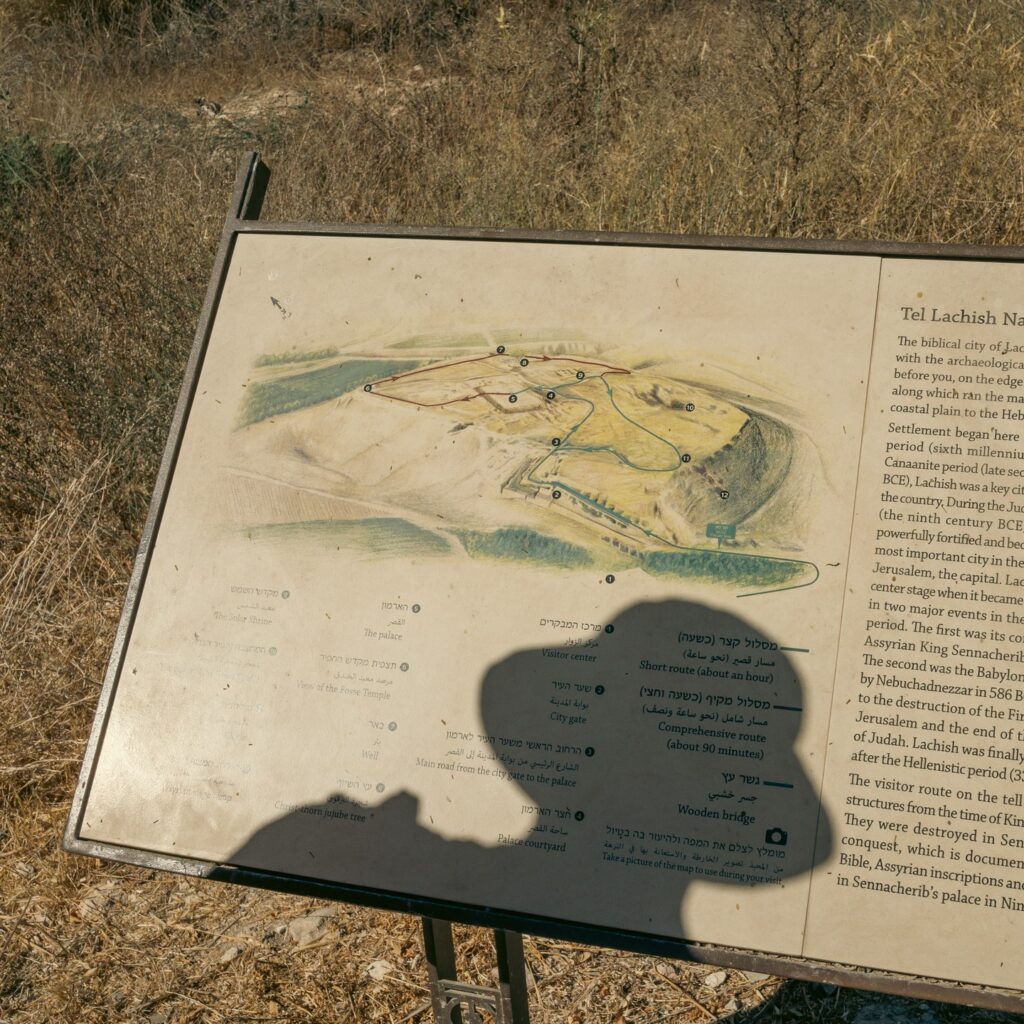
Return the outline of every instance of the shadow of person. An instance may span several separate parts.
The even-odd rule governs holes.
[[[787,880],[803,874],[831,852],[831,830],[795,745],[802,717],[803,688],[792,662],[773,640],[731,614],[684,600],[632,605],[606,624],[549,624],[552,635],[571,634],[567,642],[518,651],[489,667],[478,684],[479,715],[424,704],[413,711],[441,724],[395,756],[403,789],[371,806],[338,795],[298,807],[250,836],[229,859],[229,864],[395,893],[665,937],[796,952],[804,915],[803,901],[781,892]],[[699,894],[700,920],[684,918],[689,892]],[[753,890],[778,893],[777,901],[750,899]],[[709,916],[721,921],[705,933]]]

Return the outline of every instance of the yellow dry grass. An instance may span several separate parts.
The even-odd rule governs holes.
[[[773,0],[494,2],[478,0],[6,0],[0,4],[0,868],[0,1020],[22,1022],[425,1021],[424,969],[414,919],[346,906],[318,919],[313,941],[299,946],[287,924],[325,905],[67,857],[58,847],[72,789],[239,154],[257,147],[276,173],[265,213],[272,218],[1022,243],[1024,9],[1017,1]],[[1010,1016],[889,1000],[730,972],[712,988],[705,968],[527,938],[532,1010],[540,1024],[597,1022],[806,1021],[931,1020],[996,1022]],[[459,929],[467,977],[487,981],[493,966],[485,932]]]

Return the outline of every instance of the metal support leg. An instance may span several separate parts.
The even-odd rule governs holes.
[[[510,1024],[529,1024],[529,1013],[525,959],[521,933],[503,930],[495,930],[494,934],[499,978],[499,990]]]
[[[428,968],[430,995],[435,1024],[462,1024],[461,1012],[457,1004],[448,1007],[446,997],[446,983],[457,980],[457,970],[452,928],[449,922],[427,917],[423,917],[422,922],[425,957]]]
[[[501,930],[494,931],[499,981],[497,988],[472,985],[458,981],[451,924],[436,919],[422,918],[424,949],[428,967],[431,1002],[435,1024],[516,1024],[529,1024],[525,963],[522,948],[522,936],[518,933]]]

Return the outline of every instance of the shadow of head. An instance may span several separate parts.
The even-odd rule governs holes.
[[[733,615],[685,600],[633,605],[585,641],[521,651],[493,666],[486,674],[481,693],[482,716],[496,756],[535,807],[541,822],[564,823],[580,860],[601,864],[601,872],[583,871],[578,863],[567,873],[577,890],[597,883],[598,875],[618,878],[632,908],[633,926],[667,935],[679,933],[679,893],[690,882],[772,886],[804,872],[831,852],[831,834],[827,821],[818,822],[818,794],[795,748],[804,708],[804,692],[796,667],[781,644]]]
[[[831,832],[796,746],[804,705],[803,688],[794,663],[780,643],[733,615],[686,600],[633,605],[607,623],[555,623],[549,629],[566,640],[517,652],[489,666],[475,694],[485,731],[467,730],[453,747],[452,733],[441,730],[429,749],[402,752],[408,768],[400,793],[369,807],[342,797],[302,808],[256,832],[231,859],[232,863],[347,883],[673,937],[686,937],[680,905],[690,885],[773,886],[807,871],[831,852]],[[493,828],[493,842],[468,841],[449,826],[460,820]],[[424,820],[423,806],[440,797],[452,809],[443,828]],[[418,766],[417,757],[444,765],[444,772]],[[445,708],[447,722],[460,721],[459,708]]]

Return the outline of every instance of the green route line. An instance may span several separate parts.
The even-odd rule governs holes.
[[[567,396],[570,400],[583,402],[590,406],[590,412],[566,434],[562,444],[548,453],[531,469],[530,474],[536,471],[548,459],[565,450],[588,452],[607,452],[615,457],[622,463],[640,472],[663,473],[673,472],[685,464],[682,454],[666,439],[628,417],[615,403],[611,388],[602,373],[599,377],[607,392],[612,406],[622,418],[670,448],[677,460],[675,465],[661,469],[644,467],[634,463],[627,457],[612,447],[595,445],[591,446],[577,445],[566,448],[564,441],[568,441],[587,421],[596,410],[596,404],[586,397],[571,395]],[[575,387],[593,378],[584,378],[584,380],[569,382],[556,388],[531,388],[526,390],[560,391],[565,388]],[[527,479],[536,484],[544,483],[528,475]]]
[[[649,469],[635,465],[624,456],[613,452],[626,464],[635,469],[645,472],[673,472],[685,464],[682,454],[671,442],[650,430],[628,416],[621,410],[615,401],[611,386],[601,373],[600,379],[605,388],[611,405],[621,417],[645,433],[650,435],[670,448],[677,461],[675,466],[664,469]],[[603,450],[613,450],[608,447]]]
[[[573,495],[582,502],[628,527],[635,529],[649,537],[677,550],[705,553],[710,549],[680,545],[660,535],[617,513],[561,481],[548,482],[535,479],[533,475],[548,459],[565,450],[589,452],[606,451],[613,455],[623,463],[638,471],[660,473],[673,472],[684,464],[681,454],[671,442],[628,417],[616,404],[612,390],[604,375],[598,374],[608,394],[612,406],[623,419],[670,447],[678,459],[678,464],[670,469],[650,469],[636,465],[620,453],[607,446],[574,446],[568,449],[561,445],[549,452],[527,472],[526,479],[537,486],[552,490],[556,487]],[[814,584],[820,576],[819,568],[812,562],[804,560],[765,555],[755,555],[742,552],[720,552],[730,557],[749,559],[759,559],[808,566],[814,570],[814,577],[810,580],[796,585],[746,593],[736,596],[746,597],[779,592],[806,587]],[[583,402],[590,406],[590,411],[567,434],[565,440],[569,439],[583,426],[596,410],[596,405],[587,398],[569,395],[570,400]],[[556,391],[577,386],[585,381],[575,381],[553,388],[528,387],[522,391]]]
[[[640,472],[659,473],[673,472],[685,464],[681,453],[672,443],[626,415],[615,402],[613,391],[605,377],[606,372],[552,387],[533,385],[506,394],[515,396],[531,392],[545,394],[550,391],[558,392],[575,387],[596,376],[605,387],[611,405],[623,419],[670,448],[678,461],[674,467],[663,469],[653,469],[636,465],[621,453],[608,446],[574,446],[567,449],[564,444],[552,449],[527,472],[526,479],[538,487],[553,490],[558,488],[571,494],[584,503],[622,524],[676,550],[706,554],[712,549],[680,545],[617,513],[561,481],[548,482],[535,479],[533,475],[548,459],[566,450],[585,452],[607,452],[629,467]],[[720,555],[734,558],[753,559],[808,566],[814,570],[814,577],[807,582],[760,591],[738,594],[740,598],[787,591],[813,585],[821,575],[816,564],[805,560],[741,552],[721,551]],[[583,426],[596,410],[595,402],[580,396],[568,395],[569,400],[583,402],[590,407],[589,412],[564,436],[566,442]],[[377,392],[380,397],[393,398],[385,393]],[[464,360],[461,362],[472,362],[480,360]]]

